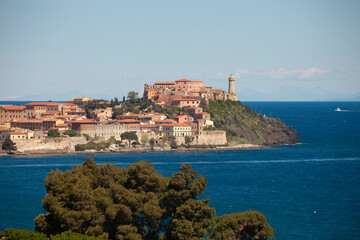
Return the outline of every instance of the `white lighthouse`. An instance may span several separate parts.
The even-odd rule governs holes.
[[[237,101],[237,96],[235,92],[235,79],[233,75],[231,75],[228,79],[229,83],[228,98],[228,99],[233,101]]]

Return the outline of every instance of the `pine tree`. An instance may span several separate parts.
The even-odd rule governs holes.
[[[12,151],[17,151],[17,148],[15,143],[10,139],[6,139],[2,145],[2,150],[4,150],[4,151],[12,153]]]

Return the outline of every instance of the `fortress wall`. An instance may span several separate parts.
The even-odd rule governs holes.
[[[27,151],[35,151],[58,150],[75,151],[75,145],[80,144],[86,144],[87,142],[85,137],[60,137],[58,138],[49,138],[39,139],[17,140],[13,140],[17,147],[18,151],[22,152]]]
[[[191,143],[191,145],[226,145],[227,143],[226,132],[221,130],[217,130],[215,131],[202,131],[204,132],[200,135],[193,136],[194,139],[193,140]],[[177,145],[185,144],[185,137],[184,137],[178,136],[180,137],[176,137]]]
[[[202,131],[204,132],[200,135],[194,137],[194,142],[193,140],[192,145],[226,145],[227,143],[226,132],[221,130],[216,130],[218,131]]]

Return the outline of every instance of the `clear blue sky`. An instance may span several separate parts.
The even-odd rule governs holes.
[[[0,100],[50,98],[54,100],[65,100],[71,97],[86,96],[97,98],[121,97],[131,90],[142,91],[144,83],[174,80],[185,78],[203,80],[206,85],[227,89],[227,79],[230,73],[235,74],[237,92],[241,100],[262,100],[266,95],[269,100],[309,100],[319,94],[325,99],[343,96],[352,96],[360,91],[360,1],[305,0],[261,1],[100,1],[29,1],[1,0],[0,5]]]

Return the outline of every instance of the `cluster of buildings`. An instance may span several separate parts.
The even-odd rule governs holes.
[[[235,78],[231,75],[228,80],[229,82],[229,88],[228,93],[222,89],[214,89],[209,86],[204,86],[203,81],[199,80],[194,80],[182,79],[174,81],[158,81],[151,85],[145,84],[143,98],[151,101],[159,105],[171,106],[178,107],[198,107],[202,100],[230,100],[237,101],[237,96],[235,92]]]
[[[114,137],[121,140],[121,134],[125,132],[133,132],[140,136],[148,134],[158,139],[164,136],[171,137],[200,136],[204,133],[204,127],[213,126],[209,113],[205,112],[203,108],[199,106],[203,99],[220,100],[238,100],[235,91],[235,80],[232,75],[229,79],[229,91],[227,92],[221,89],[214,89],[203,85],[203,81],[182,79],[172,82],[156,82],[152,85],[145,84],[145,86],[143,98],[157,104],[173,107],[185,108],[185,114],[176,116],[174,119],[168,119],[165,114],[156,112],[137,114],[129,112],[122,115],[113,116],[113,109],[109,107],[92,111],[89,118],[86,117],[85,107],[93,100],[89,98],[76,98],[65,103],[53,102],[35,102],[29,103],[24,106],[0,105],[0,144],[6,139],[17,140],[42,139],[50,129],[55,129],[61,132],[72,129],[83,135],[86,134],[91,137],[97,137],[107,139]]]
[[[168,119],[165,114],[156,112],[140,114],[128,113],[121,115],[117,115],[115,119],[108,119],[106,122],[93,119],[87,119],[71,122],[72,128],[73,129],[82,134],[86,134],[92,137],[99,137],[107,139],[114,136],[118,140],[123,132],[134,132],[139,136],[149,134],[152,136],[156,136],[159,138],[163,136],[172,137],[189,136],[200,135],[203,133],[203,129],[207,126],[213,126],[213,123],[210,119],[210,114],[206,112],[205,113],[201,107],[190,107],[186,109],[186,114],[176,116],[175,119]]]
[[[75,104],[71,103],[45,102],[33,102],[24,105],[26,106],[0,105],[0,144],[6,139],[18,140],[35,139],[41,139],[47,131],[51,129],[66,130],[71,129],[71,121],[80,120],[86,118],[85,110]]]

